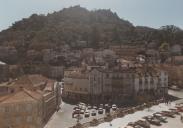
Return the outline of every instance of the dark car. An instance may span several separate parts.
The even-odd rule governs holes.
[[[152,116],[147,116],[142,118],[146,119],[150,124],[154,125],[161,126],[161,125],[160,121]]]
[[[92,110],[91,115],[92,116],[96,116],[96,110]]]
[[[144,120],[139,120],[135,122],[136,124],[141,126],[145,128],[150,128],[150,123],[148,121]]]
[[[88,111],[87,110],[84,114],[85,118],[91,117],[90,116],[90,112]]]

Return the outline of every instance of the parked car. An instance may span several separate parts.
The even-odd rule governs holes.
[[[84,106],[86,107],[86,104],[81,102],[77,105],[80,109]]]
[[[80,107],[76,106],[72,109],[74,110],[79,109],[79,108]]]
[[[174,113],[173,113],[169,111],[162,111],[161,113],[165,116],[173,118],[175,118]]]
[[[91,117],[90,116],[90,112],[88,111],[87,110],[84,114],[85,118]]]
[[[176,109],[169,109],[170,111],[171,112],[177,115],[180,115],[179,111]]]
[[[84,111],[86,110],[86,106],[84,104],[81,108],[81,110],[85,110]]]
[[[160,114],[154,113],[156,114],[153,114],[154,117],[160,121],[164,123],[167,123],[167,118],[163,116]]]
[[[129,126],[132,128],[143,128],[143,127],[139,125],[134,122],[129,122],[127,126],[127,127],[124,128],[129,128]]]
[[[80,114],[80,109],[77,109],[72,112],[75,114]]]
[[[131,126],[133,127],[137,124],[133,122],[129,122],[127,125],[127,126]]]
[[[103,108],[99,108],[98,110],[98,114],[103,114]]]
[[[97,106],[93,106],[93,109],[97,110],[98,109]]]
[[[181,106],[176,106],[176,107],[178,111],[179,112],[183,112],[183,107]]]
[[[161,126],[161,122],[157,119],[152,116],[146,116],[142,118],[146,119],[150,124],[151,124],[159,126]]]
[[[100,103],[99,108],[103,108],[104,107],[102,103],[101,105]]]
[[[110,105],[106,104],[104,105],[105,109],[109,107],[109,106]]]
[[[89,103],[87,107],[88,110],[92,109],[92,107]]]
[[[92,116],[96,116],[96,110],[92,110],[91,115]]]
[[[112,106],[112,110],[114,111],[118,108],[117,107],[114,103]]]
[[[145,128],[150,128],[150,123],[148,121],[144,120],[140,119],[142,120],[139,120],[135,122],[136,124],[141,126]]]
[[[80,110],[80,114],[84,114],[85,112],[85,110]]]
[[[80,109],[75,109],[77,110],[73,110],[72,115],[73,119],[75,117],[73,116],[80,114]]]
[[[105,111],[106,115],[108,113],[110,113],[110,107],[108,106],[109,107],[105,107]]]

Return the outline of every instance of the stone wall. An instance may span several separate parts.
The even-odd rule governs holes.
[[[0,127],[3,128],[23,128],[42,128],[42,103],[37,101],[33,101],[35,102],[30,102],[14,103],[0,104]]]
[[[44,97],[44,120],[46,123],[55,111],[56,111],[57,107],[56,100],[56,96],[54,95],[55,94],[51,92],[49,93],[45,96]]]

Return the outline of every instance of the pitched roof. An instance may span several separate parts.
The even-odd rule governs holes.
[[[4,96],[1,96],[0,99],[0,104],[9,103],[25,102],[32,101],[36,101],[41,99],[42,97],[43,96],[39,93],[35,91],[30,91],[25,89],[21,89],[23,90]]]
[[[50,81],[50,80],[45,77],[44,77],[41,75],[25,75],[15,80],[10,84],[7,86],[15,86],[22,87],[30,89],[33,89],[34,87],[38,87],[45,84],[45,86],[47,82]],[[54,82],[53,80],[52,82]]]

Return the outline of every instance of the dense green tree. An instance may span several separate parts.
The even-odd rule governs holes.
[[[121,43],[120,33],[119,28],[118,29],[116,25],[113,30],[112,41],[120,45]]]
[[[91,38],[91,45],[93,48],[97,48],[99,44],[100,38],[100,33],[97,27],[98,26],[94,26],[92,27]]]
[[[168,25],[166,26],[162,26],[160,29],[162,36],[164,42],[166,42],[171,45],[175,44],[177,39],[176,36],[177,38],[177,34],[181,32],[181,29],[173,25]]]

